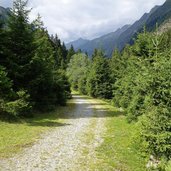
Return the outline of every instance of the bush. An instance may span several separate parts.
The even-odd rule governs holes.
[[[17,93],[18,99],[17,99],[13,101],[5,102],[6,101],[1,101],[1,108],[3,112],[9,115],[17,117],[18,116],[29,116],[32,106],[31,106],[29,101],[28,101],[30,96],[24,91],[23,90],[18,92]]]
[[[146,148],[148,153],[153,155],[157,157],[157,158],[161,158],[164,157],[168,159],[171,157],[171,117],[170,112],[171,114],[171,109],[168,109],[167,107],[159,105],[160,106],[153,106],[148,108],[146,113],[147,114],[143,116],[141,120],[141,136],[144,144],[145,143],[146,144]]]
[[[11,98],[12,94],[13,96],[12,85],[12,81],[7,77],[7,73],[4,67],[0,66],[0,96],[1,98],[5,98],[6,99]]]

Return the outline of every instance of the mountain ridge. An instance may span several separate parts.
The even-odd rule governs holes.
[[[0,19],[3,23],[4,22],[6,21],[8,17],[10,12],[10,8],[5,8],[1,6],[0,7]]]
[[[124,30],[120,33],[117,34],[118,29],[115,32],[109,33],[100,37],[89,41],[84,44],[81,44],[79,47],[79,42],[77,39],[77,47],[74,46],[74,41],[72,42],[75,49],[80,49],[84,52],[86,52],[91,56],[95,48],[102,49],[105,53],[106,55],[110,57],[112,55],[112,51],[116,48],[117,48],[121,51],[125,46],[127,44],[133,44],[134,42],[134,37],[135,39],[138,33],[143,31],[145,25],[147,31],[154,31],[156,28],[157,23],[159,27],[161,25],[165,22],[165,21],[171,17],[171,0],[166,0],[164,4],[160,6],[157,5],[152,8],[149,13],[145,13],[140,19],[136,21],[130,26]],[[111,37],[109,36],[110,38],[106,37],[111,34]],[[98,39],[98,44],[97,42]],[[104,40],[105,38],[105,42]]]

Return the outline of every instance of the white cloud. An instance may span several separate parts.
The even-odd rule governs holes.
[[[0,6],[5,7],[11,7],[12,5],[13,0],[0,0]]]
[[[126,24],[130,24],[142,16],[145,12],[149,12],[155,5],[161,5],[166,0],[106,0],[29,0],[29,6],[33,8],[31,15],[30,14],[31,19],[35,18],[38,12],[41,15],[46,27],[48,28],[49,32],[53,34],[57,33],[62,40],[67,42],[81,37],[91,39],[112,31],[116,30],[117,28],[122,26]],[[13,0],[0,0],[4,2],[5,6],[7,6]]]

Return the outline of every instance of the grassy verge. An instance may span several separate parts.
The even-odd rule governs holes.
[[[59,115],[65,116],[65,112],[69,112],[70,111],[74,108],[73,104],[68,104],[68,106],[66,107],[58,107],[56,111],[42,114],[35,114],[35,117],[29,119],[19,120],[16,122],[6,122],[0,121],[0,158],[6,158],[11,157],[22,150],[26,147],[33,145],[34,142],[40,138],[41,134],[54,128],[57,127],[65,126],[65,120],[63,119],[59,119]]]
[[[98,102],[103,104],[103,109],[105,109],[107,114],[106,127],[106,131],[104,135],[104,141],[102,145],[97,149],[97,152],[100,163],[98,163],[98,169],[96,170],[104,170],[111,171],[115,170],[122,171],[145,171],[145,159],[140,156],[133,145],[132,141],[132,137],[135,133],[136,129],[135,125],[127,123],[126,118],[123,112],[113,107],[106,102],[99,100],[100,101]]]
[[[106,102],[102,100],[92,99],[96,102],[95,104],[95,112],[98,118],[101,111],[106,112],[106,130],[103,135],[104,141],[101,146],[96,149],[97,159],[95,163],[88,160],[91,170],[98,170],[111,171],[115,170],[122,171],[145,171],[145,160],[139,156],[139,155],[132,144],[132,137],[136,130],[135,124],[128,124],[125,117],[123,112],[113,107]],[[60,115],[65,116],[65,113],[71,112],[74,108],[73,103],[68,103],[68,107],[62,107],[53,112],[44,114],[36,114],[34,118],[33,118],[12,123],[4,122],[0,121],[0,158],[10,157],[15,154],[19,152],[24,148],[33,144],[36,140],[40,138],[41,134],[52,129],[56,127],[65,126],[67,121],[67,117],[62,117],[64,119],[59,119]],[[93,130],[95,129],[96,118],[92,118],[92,127],[87,130],[88,134],[85,140],[86,144],[90,144],[94,136]],[[83,152],[86,157],[89,152],[85,149]],[[88,98],[86,95],[84,99]]]

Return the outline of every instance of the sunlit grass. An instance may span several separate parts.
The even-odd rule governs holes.
[[[44,133],[56,127],[64,126],[66,125],[65,121],[67,120],[63,119],[59,119],[60,117],[61,116],[70,111],[74,108],[73,104],[72,103],[65,107],[58,107],[55,112],[43,113],[35,114],[34,118],[26,119],[21,119],[17,121],[10,123],[11,122],[6,122],[0,121],[0,158],[4,158],[11,157],[15,154],[21,151],[26,147],[33,145],[33,143],[41,137],[42,133]]]
[[[105,108],[109,111],[106,111],[107,116],[106,126],[107,130],[105,134],[104,135],[104,141],[102,145],[97,149],[97,153],[101,163],[98,164],[98,170],[106,170],[110,171],[114,170],[125,171],[145,171],[145,159],[141,157],[135,149],[132,143],[132,138],[136,130],[136,128],[134,124],[129,124],[126,119],[123,112],[118,109],[115,108],[105,102],[101,101],[103,104],[103,108]]]
[[[95,118],[91,118],[91,123],[89,127],[84,134],[85,136],[83,139],[84,143],[91,146],[91,142],[92,143],[95,136],[94,131],[96,129],[96,117],[101,117],[101,112],[105,113],[105,122],[106,127],[105,131],[102,135],[104,140],[102,144],[95,151],[97,156],[95,160],[89,158],[87,162],[86,156],[90,153],[89,148],[82,149],[83,159],[81,159],[86,161],[81,161],[82,165],[82,169],[88,166],[89,170],[108,171],[118,170],[119,171],[145,171],[145,161],[137,152],[132,144],[132,137],[136,129],[135,125],[127,123],[126,118],[124,115],[123,111],[113,107],[103,100],[93,99],[86,96],[81,96],[93,104],[90,106],[93,110]],[[72,99],[66,107],[57,108],[57,110],[53,112],[41,114],[36,114],[34,118],[29,119],[11,123],[5,122],[0,121],[0,158],[10,157],[17,153],[21,151],[26,147],[33,145],[41,136],[44,132],[50,131],[54,128],[66,125],[68,120],[73,117],[68,114],[72,113],[75,109],[75,105]]]

